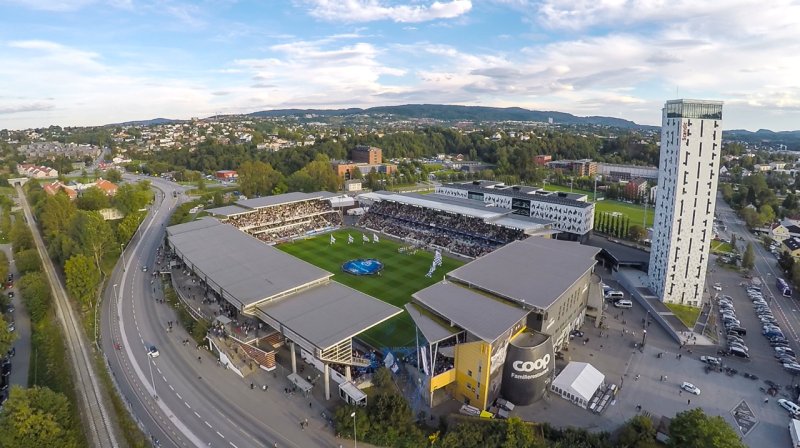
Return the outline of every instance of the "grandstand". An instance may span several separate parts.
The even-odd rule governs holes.
[[[359,221],[359,225],[375,231],[379,231],[418,245],[430,247],[439,247],[452,253],[473,258],[477,258],[513,241],[522,239],[529,235],[547,232],[548,222],[514,215],[508,210],[490,205],[478,204],[470,200],[452,198],[440,195],[397,194],[386,192],[377,192],[359,195],[361,205],[370,204],[368,211]]]
[[[280,195],[242,200],[232,205],[208,210],[209,213],[267,243],[275,243],[336,228],[342,224],[341,214],[333,208],[331,200],[335,195],[325,192],[310,193],[294,192]]]
[[[557,239],[585,241],[593,228],[595,204],[588,202],[585,194],[547,191],[540,188],[524,186],[506,185],[500,182],[480,180],[476,181],[445,184],[436,187],[435,194],[444,196],[464,199],[505,209],[517,216],[521,216],[550,221],[553,229],[558,231]]]

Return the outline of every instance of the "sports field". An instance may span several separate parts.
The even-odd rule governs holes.
[[[642,225],[646,222],[646,227],[652,227],[654,215],[654,206],[649,206],[646,210],[643,205],[639,205],[620,201],[605,199],[596,202],[595,209],[596,213],[619,213],[628,217],[631,225],[635,224]],[[564,186],[548,184],[543,187],[549,191],[561,191],[570,192],[570,188]],[[592,191],[573,189],[572,192],[586,194],[589,202],[593,202],[594,194]],[[602,198],[602,192],[597,196]],[[647,214],[645,221],[645,210]]]
[[[462,265],[462,262],[445,256],[442,264],[430,279],[425,276],[431,266],[433,258],[433,253],[419,250],[415,255],[402,254],[397,251],[402,245],[379,236],[380,243],[362,243],[362,233],[371,238],[373,234],[351,229],[333,232],[336,242],[330,245],[330,233],[290,243],[280,244],[277,248],[335,274],[334,280],[401,308],[411,300],[411,294],[441,280],[444,274]],[[370,344],[378,348],[412,346],[415,342],[414,324],[405,309],[403,313],[364,333],[360,337]],[[381,275],[365,276],[355,276],[342,272],[341,266],[344,262],[357,258],[376,258],[385,265]],[[348,233],[354,237],[354,243],[348,245]]]

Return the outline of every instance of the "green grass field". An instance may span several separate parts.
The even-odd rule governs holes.
[[[635,224],[642,225],[645,216],[645,206],[639,205],[613,200],[605,200],[597,201],[595,208],[596,213],[620,213],[627,216],[630,220],[631,225]],[[547,184],[544,188],[549,191],[559,191],[570,192],[569,186],[565,186]],[[654,215],[654,206],[647,207],[646,227],[652,227]],[[592,191],[573,189],[572,192],[586,194],[589,201],[593,201],[594,195]],[[598,197],[602,197],[602,193],[598,193]]]
[[[290,243],[280,244],[277,248],[335,274],[334,280],[401,308],[410,301],[412,294],[440,280],[444,274],[462,265],[461,261],[443,256],[443,265],[438,268],[432,278],[425,277],[433,259],[433,253],[418,251],[414,256],[398,253],[399,244],[384,238],[378,243],[362,244],[362,231],[352,229],[333,232],[336,241],[335,245],[330,245],[330,233]],[[403,313],[364,333],[359,337],[375,347],[398,347],[415,345],[414,323],[404,309]],[[384,264],[384,269],[380,276],[355,276],[341,272],[341,264],[355,258],[376,258]],[[348,234],[352,235],[355,241],[353,244],[347,244]]]
[[[595,209],[596,213],[601,213],[605,212],[610,213],[620,213],[627,216],[630,220],[631,225],[635,224],[642,225],[644,220],[645,210],[643,206],[610,200],[603,200],[596,203]],[[646,227],[652,227],[654,215],[654,207],[648,207],[647,212]]]

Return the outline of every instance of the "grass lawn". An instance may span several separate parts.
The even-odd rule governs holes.
[[[595,208],[596,213],[620,213],[627,216],[630,220],[631,225],[635,224],[642,225],[645,213],[645,207],[641,205],[606,199],[606,200],[597,201]],[[559,191],[570,192],[570,188],[566,186],[547,184],[544,189],[550,191]],[[646,227],[652,227],[654,215],[654,207],[647,207],[647,212]],[[595,194],[591,191],[574,188],[571,192],[576,193],[587,194],[588,201],[592,202]],[[598,193],[598,197],[602,197],[602,193]]]
[[[425,276],[433,260],[433,254],[425,251],[419,251],[414,255],[401,254],[396,250],[402,245],[382,238],[379,243],[362,244],[362,231],[352,229],[333,232],[336,243],[330,246],[330,233],[290,243],[280,244],[277,248],[335,274],[334,280],[401,308],[411,300],[411,294],[424,288],[440,280],[444,274],[462,265],[461,261],[443,256],[443,264],[430,279]],[[405,309],[402,314],[387,321],[360,335],[366,342],[378,348],[387,347],[407,347],[415,344],[414,324]],[[341,264],[355,258],[376,258],[384,264],[384,269],[380,276],[355,276],[341,272]],[[347,244],[348,234],[352,235],[355,241],[353,244]]]
[[[728,243],[718,240],[712,240],[710,249],[712,253],[733,253],[734,251],[732,246]]]
[[[642,225],[645,213],[645,207],[618,201],[610,200],[604,200],[602,201],[597,201],[595,209],[596,213],[601,213],[605,212],[610,213],[620,213],[627,216],[630,220],[631,225],[635,224]],[[654,207],[648,207],[647,210],[646,227],[652,227],[654,215]]]
[[[701,312],[700,308],[693,307],[685,305],[675,304],[671,304],[667,303],[665,304],[689,329],[693,328]]]

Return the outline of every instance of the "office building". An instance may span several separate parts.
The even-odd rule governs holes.
[[[380,148],[363,145],[358,145],[352,150],[351,155],[352,161],[356,163],[363,163],[375,165],[382,163],[382,151]]]
[[[657,191],[652,246],[649,268],[650,287],[663,302],[699,306],[702,302],[712,231],[721,152],[722,114],[722,103],[715,101],[683,100],[667,101],[662,111],[662,126],[659,171],[659,187]]]

